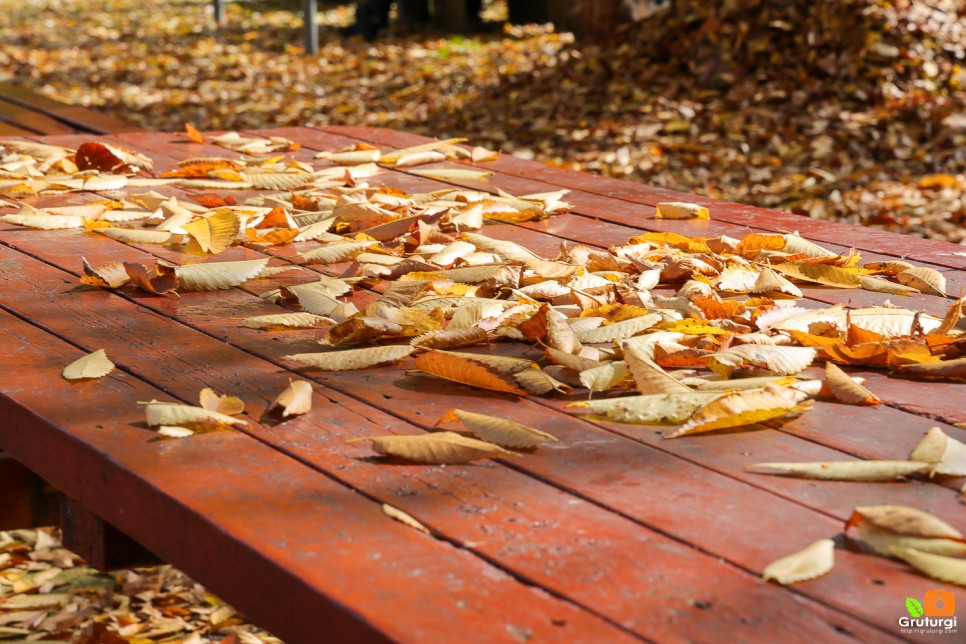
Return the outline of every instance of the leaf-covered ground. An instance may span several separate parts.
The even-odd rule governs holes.
[[[201,128],[237,128],[305,124],[357,124],[387,126],[433,135],[459,135],[530,158],[708,195],[962,243],[966,237],[966,151],[966,74],[962,66],[966,18],[956,0],[764,3],[760,0],[735,0],[724,3],[679,0],[670,11],[617,34],[600,45],[574,43],[573,36],[544,27],[515,27],[468,39],[392,28],[373,44],[339,38],[337,27],[352,23],[353,3],[322,3],[320,56],[307,58],[300,53],[300,17],[277,2],[230,2],[228,28],[216,31],[209,0],[158,2],[106,0],[95,7],[82,0],[0,0],[0,80],[25,84],[66,102],[99,107],[149,129],[180,130],[187,121]],[[505,5],[494,1],[485,15],[492,22],[505,17]]]
[[[146,644],[157,642],[248,644],[276,644],[280,641],[251,625],[232,608],[171,566],[120,571],[114,574],[105,574],[88,567],[75,555],[61,546],[58,529],[46,528],[38,530],[18,530],[0,533],[0,641],[69,641],[75,644]]]

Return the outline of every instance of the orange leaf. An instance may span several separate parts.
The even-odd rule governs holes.
[[[852,324],[849,324],[845,341],[850,346],[866,343],[875,343],[884,341],[886,337],[873,331],[862,328]]]
[[[222,197],[213,193],[207,193],[200,195],[188,195],[188,197],[205,207],[212,208],[238,204],[232,195]]]
[[[132,173],[140,169],[153,170],[153,165],[150,159],[136,152],[98,142],[85,142],[79,146],[75,154],[76,164],[79,170],[98,170],[102,172],[111,172]]]
[[[741,314],[745,311],[746,307],[743,303],[732,300],[726,300],[722,301],[712,297],[699,297],[692,298],[691,303],[702,311],[706,319],[710,320],[721,319],[729,319]]]
[[[193,126],[189,123],[185,123],[185,127],[186,133],[189,139],[194,142],[200,144],[205,143],[205,139],[203,134]]]
[[[168,296],[179,297],[175,291],[180,284],[174,268],[163,264],[157,264],[154,271],[150,271],[147,267],[141,264],[124,262],[124,267],[132,281],[140,288],[150,293]]]
[[[479,363],[437,350],[432,350],[416,358],[414,362],[415,366],[425,372],[448,380],[486,389],[514,394],[520,396],[526,396],[527,392],[515,386],[503,378],[494,371]]]

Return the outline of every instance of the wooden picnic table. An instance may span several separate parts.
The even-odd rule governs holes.
[[[0,447],[66,494],[93,553],[121,532],[185,571],[277,635],[291,642],[350,641],[712,641],[840,642],[917,640],[897,631],[907,597],[921,597],[932,588],[959,589],[928,579],[901,562],[870,554],[849,538],[839,537],[835,570],[821,578],[785,587],[759,579],[765,565],[824,537],[840,534],[855,505],[898,504],[930,511],[966,532],[959,488],[949,481],[918,479],[894,483],[825,482],[756,474],[744,470],[756,462],[903,458],[931,425],[966,441],[963,385],[888,378],[881,370],[857,369],[886,404],[867,409],[819,400],[812,410],[774,430],[727,432],[666,441],[657,428],[585,420],[562,410],[570,398],[518,398],[427,377],[403,377],[398,369],[369,369],[337,373],[301,371],[279,357],[315,344],[314,331],[267,333],[242,327],[238,318],[283,310],[257,296],[269,288],[263,283],[172,299],[79,286],[81,255],[95,266],[115,259],[149,264],[157,257],[178,262],[187,258],[160,246],[130,245],[78,231],[41,231],[0,224],[0,312],[4,368],[0,373]],[[388,168],[370,181],[414,192],[462,185],[479,190],[526,194],[568,188],[573,211],[540,221],[486,225],[485,235],[517,242],[552,258],[563,241],[606,247],[645,231],[672,231],[696,237],[794,229],[831,249],[858,248],[865,258],[903,258],[944,272],[952,293],[966,285],[964,247],[698,197],[505,157],[484,166],[495,173],[487,182],[428,179]],[[384,464],[344,440],[370,435],[423,433],[453,407],[502,416],[554,433],[559,440],[521,458],[445,466]],[[240,396],[248,403],[247,428],[158,441],[146,427],[137,400],[195,401],[202,386]],[[298,160],[361,141],[385,149],[402,148],[427,139],[386,129],[327,127],[266,130],[257,134],[289,137],[302,145]],[[167,133],[133,133],[96,139],[147,154],[162,172],[187,157],[226,156],[226,150]],[[313,411],[281,423],[262,418],[275,393],[295,377],[311,379],[316,389]],[[119,367],[109,378],[72,384],[59,376],[64,365],[95,349],[105,349]],[[889,296],[864,291],[803,287],[806,306],[879,304]],[[652,206],[666,200],[702,202],[711,208],[711,221],[657,220]],[[261,250],[234,246],[218,259],[252,259],[271,254],[273,266],[293,261],[302,243]],[[949,301],[923,294],[901,300],[905,306],[943,315]],[[408,513],[433,531],[431,537],[385,516],[383,502]],[[84,203],[90,194],[27,198],[36,205]],[[41,140],[74,147],[92,137],[71,134]],[[180,196],[193,191],[165,186],[157,191]]]

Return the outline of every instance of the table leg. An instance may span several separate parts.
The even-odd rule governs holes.
[[[311,55],[316,55],[319,51],[319,33],[317,23],[317,4],[316,0],[302,0],[304,40],[304,45],[305,53]]]

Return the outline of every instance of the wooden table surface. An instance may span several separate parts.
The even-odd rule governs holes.
[[[964,385],[890,379],[884,371],[856,369],[886,404],[866,409],[819,400],[811,411],[775,430],[719,433],[666,441],[656,428],[589,421],[561,410],[572,399],[506,396],[388,368],[329,373],[298,370],[280,356],[312,348],[314,332],[265,333],[240,326],[239,318],[282,311],[259,297],[271,280],[174,299],[80,287],[81,255],[95,266],[115,259],[149,264],[156,256],[177,262],[185,258],[160,246],[128,245],[81,231],[38,231],[2,224],[0,230],[0,313],[4,367],[0,372],[0,446],[98,515],[214,590],[261,625],[291,642],[348,641],[690,641],[877,642],[898,640],[906,599],[936,588],[954,589],[839,537],[834,572],[787,588],[759,579],[764,566],[821,538],[840,534],[855,505],[900,504],[930,511],[966,532],[961,496],[953,483],[918,479],[894,483],[824,482],[748,473],[744,467],[757,462],[903,458],[931,425],[966,441]],[[673,231],[696,237],[793,229],[835,251],[855,246],[866,260],[900,258],[944,272],[952,294],[966,286],[966,248],[684,195],[648,186],[562,170],[505,156],[485,166],[496,173],[488,182],[451,182],[475,189],[523,194],[568,188],[573,211],[532,223],[487,225],[482,232],[552,258],[563,240],[606,247],[645,231]],[[344,440],[362,436],[423,433],[453,407],[503,416],[554,433],[560,440],[524,457],[450,466],[381,464]],[[195,401],[202,386],[238,395],[249,404],[247,428],[175,440],[152,440],[136,400]],[[301,142],[300,160],[362,140],[386,150],[426,141],[414,135],[379,129],[328,127],[262,131]],[[174,134],[134,133],[96,138],[151,156],[159,173],[187,157],[228,156],[227,151]],[[312,379],[316,390],[314,411],[281,423],[257,422],[276,393],[293,377]],[[103,380],[70,384],[59,376],[64,364],[102,347],[120,368]],[[880,304],[890,296],[864,291],[805,287],[805,306]],[[710,204],[711,221],[655,220],[653,205],[671,199]],[[413,192],[445,188],[437,181],[386,168],[371,181]],[[383,502],[407,512],[432,530],[431,537],[384,516]],[[903,298],[902,305],[942,315],[950,301],[925,295]],[[272,265],[284,265],[308,244],[271,247]],[[40,205],[84,203],[91,194],[26,199]],[[218,260],[263,258],[257,250],[234,246]],[[43,140],[73,147],[92,137],[72,134]],[[192,193],[166,185],[163,194]]]

